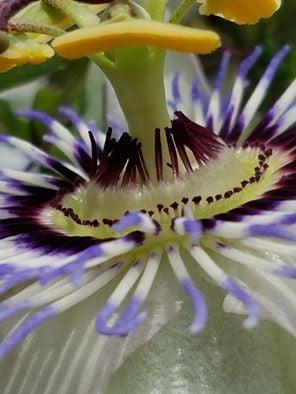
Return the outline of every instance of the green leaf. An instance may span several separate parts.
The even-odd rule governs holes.
[[[57,72],[55,71],[64,69],[70,62],[63,59],[57,56],[56,56],[47,62],[39,65],[27,65],[19,67],[16,67],[9,71],[5,73],[0,74],[0,92],[16,87],[21,85],[35,80],[41,77],[47,76],[50,73]]]
[[[56,115],[57,109],[60,105],[63,97],[63,93],[61,90],[51,87],[46,87],[39,90],[36,95],[33,106],[34,109],[40,111],[44,112],[48,114]],[[42,142],[42,138],[46,130],[44,126],[40,124],[40,122],[31,121],[30,124],[31,136],[30,140],[39,147]]]
[[[3,131],[9,134],[14,135],[21,138],[28,139],[29,135],[29,129],[27,125],[18,117],[15,114],[12,110],[10,104],[4,100],[0,99],[0,128],[3,133]]]
[[[80,59],[75,61],[69,62],[62,68],[51,74],[49,81],[50,84],[62,92],[63,103],[71,106],[77,108],[79,113],[84,106],[84,97],[85,81],[87,76],[87,72],[89,63],[88,59]]]
[[[100,69],[94,64],[90,64],[86,78],[85,84],[84,97],[84,108],[81,108],[83,114],[86,119],[90,119],[95,120],[102,129],[106,129],[106,78]]]

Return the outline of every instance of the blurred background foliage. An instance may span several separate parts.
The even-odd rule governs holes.
[[[105,101],[105,82],[103,77],[96,66],[92,65],[85,59],[74,61],[67,61],[56,56],[48,62],[37,66],[27,66],[19,67],[0,75],[0,130],[11,134],[20,136],[41,145],[44,128],[35,122],[28,122],[15,116],[15,109],[20,108],[34,108],[56,115],[57,109],[61,104],[67,104],[78,110],[80,114],[89,119],[96,120],[102,129],[106,127],[106,123],[104,115]],[[258,44],[264,46],[264,53],[260,60],[254,68],[251,77],[251,87],[255,83],[274,54],[283,45],[288,43],[295,47],[296,39],[295,26],[296,0],[284,0],[281,8],[275,16],[268,20],[262,21],[254,26],[239,26],[217,17],[205,17],[199,16],[197,7],[192,9],[184,21],[186,25],[215,29],[223,38],[223,49],[229,50],[233,55],[233,73],[236,65]],[[266,105],[270,105],[291,80],[295,74],[296,60],[296,53],[294,49],[281,68],[277,76],[267,100]],[[208,75],[212,75],[217,70],[221,57],[221,50],[201,59]]]

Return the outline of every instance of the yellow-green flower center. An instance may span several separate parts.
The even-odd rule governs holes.
[[[82,236],[91,236],[97,238],[104,238],[117,236],[111,227],[115,222],[123,217],[126,212],[141,211],[147,213],[161,224],[163,231],[158,237],[161,245],[168,237],[175,237],[174,233],[170,230],[171,220],[176,217],[181,216],[184,205],[190,207],[196,219],[209,219],[215,216],[239,207],[249,201],[256,200],[271,189],[281,176],[278,170],[288,161],[284,154],[273,154],[271,149],[261,146],[240,148],[232,147],[225,147],[217,157],[203,165],[197,166],[190,174],[184,170],[180,176],[171,181],[162,180],[156,184],[137,185],[133,188],[118,186],[114,186],[105,188],[92,181],[78,185],[73,192],[67,193],[54,202],[53,206],[45,209],[43,215],[44,220],[49,221],[54,224],[56,228],[68,234]]]

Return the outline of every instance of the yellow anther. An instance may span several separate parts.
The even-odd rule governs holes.
[[[153,21],[139,20],[133,20],[116,23],[104,24],[99,26],[81,29],[66,34],[55,39],[52,44],[57,53],[66,58],[77,58],[90,55],[97,52],[102,52],[123,47],[142,46],[147,45],[160,48],[183,52],[192,52],[202,54],[208,53],[214,50],[220,46],[220,39],[218,35],[212,31],[202,30],[165,23]]]
[[[11,36],[10,45],[8,49],[0,55],[0,72],[4,72],[16,66],[27,64],[38,64],[43,62],[47,60],[55,54],[52,48],[46,44],[39,43],[31,39],[24,35],[20,35],[16,37]]]
[[[281,0],[213,0],[197,0],[198,2],[203,4],[200,9],[200,13],[207,15],[214,14],[220,16],[224,18],[232,21],[238,24],[253,24],[258,22],[262,18],[267,18],[271,17],[274,13],[279,8],[281,4]]]

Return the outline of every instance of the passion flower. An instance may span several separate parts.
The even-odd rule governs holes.
[[[147,317],[145,305],[161,264],[169,264],[193,306],[194,316],[190,331],[195,334],[206,326],[207,318],[206,300],[188,273],[198,264],[210,279],[226,291],[225,308],[229,311],[249,314],[242,326],[252,329],[262,316],[271,318],[295,336],[296,328],[293,281],[296,277],[295,254],[295,142],[295,80],[267,113],[260,116],[259,107],[280,63],[290,50],[286,45],[274,57],[246,103],[242,106],[248,72],[260,55],[262,49],[258,48],[240,64],[230,95],[222,91],[230,56],[225,52],[211,94],[203,91],[199,76],[192,81],[190,109],[183,106],[183,93],[179,86],[179,73],[172,80],[173,94],[168,106],[177,109],[169,125],[150,130],[148,118],[145,132],[151,136],[141,138],[125,132],[115,138],[110,127],[106,135],[80,118],[72,109],[63,106],[59,113],[71,121],[78,131],[75,135],[49,115],[31,110],[21,110],[18,115],[42,122],[50,130],[44,140],[64,153],[66,160],[60,160],[25,141],[6,135],[1,135],[1,141],[18,149],[34,163],[39,170],[25,172],[1,169],[1,230],[0,293],[8,295],[1,304],[0,319],[5,320],[14,315],[30,311],[30,315],[16,327],[0,345],[1,358],[37,327],[120,278],[95,320],[96,330],[103,335],[126,336],[138,328]],[[113,316],[128,299],[126,306],[114,321]],[[190,119],[182,112],[193,111],[197,115]]]

